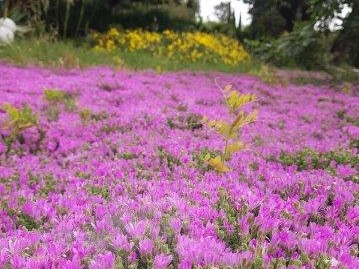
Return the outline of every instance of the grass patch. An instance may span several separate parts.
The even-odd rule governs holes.
[[[0,46],[0,61],[22,66],[35,65],[35,66],[55,68],[81,68],[99,66],[104,66],[136,70],[156,70],[157,72],[178,71],[186,70],[193,71],[211,72],[215,71],[227,73],[241,73],[250,74],[259,77],[267,83],[269,78],[269,84],[276,84],[283,81],[277,81],[274,75],[270,71],[267,75],[263,70],[263,65],[261,61],[255,58],[250,61],[244,62],[234,67],[229,66],[221,62],[196,62],[175,60],[167,58],[163,56],[154,56],[150,52],[140,51],[133,52],[125,51],[119,49],[111,51],[97,51],[93,49],[89,42],[85,39],[79,40],[57,41],[50,41],[45,38],[35,38],[31,39],[19,38],[10,45],[4,46]],[[292,83],[301,85],[310,84],[318,85],[334,84],[334,86],[339,82],[344,81],[356,83],[359,77],[359,73],[346,69],[341,69],[337,79],[320,79],[308,77],[299,77],[290,80]]]
[[[353,168],[357,167],[359,163],[359,158],[357,154],[353,154],[349,151],[336,151],[322,152],[322,153],[314,151],[313,149],[308,148],[301,151],[297,152],[293,154],[289,154],[283,151],[281,153],[278,161],[285,166],[289,166],[296,165],[298,171],[317,169],[322,169],[327,171],[332,174],[336,174],[334,167],[332,167],[331,163],[342,165],[349,165]],[[358,181],[358,176],[353,176],[348,179],[354,182]]]
[[[45,39],[18,39],[9,46],[0,46],[0,60],[21,66],[31,65],[61,68],[78,68],[96,66],[106,66],[140,70],[153,69],[159,71],[178,71],[182,70],[201,71],[217,71],[231,73],[247,73],[254,69],[259,69],[259,63],[255,62],[250,62],[244,63],[236,67],[231,67],[221,63],[211,63],[183,61],[175,61],[164,57],[154,56],[147,52],[130,52],[119,50],[101,52],[93,50],[91,46],[85,41],[64,41],[52,42]]]
[[[67,41],[52,42],[44,39],[19,39],[9,46],[4,46],[0,47],[0,59],[22,66],[29,65],[34,65],[54,67],[63,67],[68,68],[92,66],[105,64],[111,66],[115,65],[115,60],[114,58],[115,54],[109,53],[99,53],[95,52],[88,46],[84,44],[78,45],[75,42]]]

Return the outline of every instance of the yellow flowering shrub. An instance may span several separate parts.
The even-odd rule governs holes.
[[[120,31],[115,28],[111,28],[104,34],[96,33],[92,35],[95,42],[95,50],[104,51],[111,51],[117,49],[133,52],[140,51],[145,51],[150,52],[154,55],[165,57],[171,59],[178,59],[183,61],[202,62],[222,62],[228,66],[236,66],[244,61],[248,61],[250,57],[241,44],[237,40],[222,34],[217,35],[199,32],[182,32],[180,33],[169,30],[164,31],[161,33],[145,31],[141,29]]]

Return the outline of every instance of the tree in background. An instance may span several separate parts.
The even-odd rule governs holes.
[[[183,30],[191,27],[195,27],[197,14],[199,9],[199,0],[92,0],[5,0],[0,0],[3,4],[0,7],[2,13],[9,13],[12,17],[16,15],[21,18],[23,23],[29,23],[36,33],[52,32],[57,32],[59,36],[63,38],[80,36],[86,34],[90,28],[101,32],[107,30],[109,26],[116,25],[125,28],[141,28],[153,30],[161,30],[168,29]]]
[[[231,5],[231,3],[227,1],[223,2],[221,2],[214,7],[214,13],[218,20],[219,21],[213,22],[214,21],[211,22],[201,23],[199,30],[209,32],[217,32],[225,34],[234,37],[238,37],[240,34],[240,28],[237,27],[235,17],[235,12]]]
[[[221,2],[221,3],[217,5],[214,7],[214,11],[215,15],[221,23],[230,23],[232,18],[233,13],[230,2]]]
[[[359,0],[341,0],[329,1],[309,0],[311,6],[310,10],[312,19],[314,23],[317,23],[317,27],[324,33],[328,34],[333,21],[337,21],[341,24],[341,28],[337,31],[338,33],[331,46],[331,51],[334,55],[335,62],[347,61],[357,67],[359,67],[359,46],[358,48],[359,40]],[[341,13],[343,9],[343,6],[347,6],[352,11],[345,17],[341,17]]]
[[[358,30],[359,25],[358,6],[359,0],[332,0],[328,1],[316,0],[241,0],[245,3],[250,4],[250,13],[252,16],[252,22],[247,31],[247,37],[251,39],[271,41],[263,45],[257,41],[248,43],[255,53],[262,54],[266,60],[276,63],[285,64],[294,63],[309,69],[314,68],[328,69],[328,64],[334,60],[334,62],[346,61],[358,67],[358,54],[359,34]],[[345,5],[351,8],[351,13],[347,16],[343,18],[339,16]],[[342,22],[342,27],[333,31],[332,26],[334,21]]]
[[[132,1],[124,0],[122,1],[112,1],[112,24],[120,26],[124,28],[143,28],[149,30],[163,30],[167,29],[180,30],[186,30],[196,27],[196,18],[199,8],[199,0],[161,0],[155,1],[151,0],[143,1]]]
[[[339,60],[345,55],[349,55],[349,62],[353,64],[354,66],[359,67],[359,30],[358,32],[359,26],[359,4],[357,0],[352,6],[352,11],[348,17],[343,21],[343,29],[338,36],[334,42],[332,48],[332,52],[335,53],[335,60]]]
[[[252,15],[252,22],[249,28],[249,34],[252,38],[277,37],[284,32],[289,32],[293,31],[295,22],[302,21],[307,21],[310,17],[308,13],[309,5],[307,0],[243,0],[243,2],[250,5],[249,13]]]

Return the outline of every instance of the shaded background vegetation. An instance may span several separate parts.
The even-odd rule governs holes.
[[[22,24],[32,25],[32,35],[39,36],[46,34],[52,36],[55,40],[61,39],[86,37],[93,30],[102,32],[113,26],[125,29],[141,28],[153,31],[161,31],[168,29],[179,31],[188,31],[221,32],[239,39],[256,58],[274,65],[283,67],[299,67],[307,69],[322,69],[334,73],[330,69],[332,65],[359,66],[359,18],[359,0],[332,0],[328,1],[310,0],[240,0],[250,5],[252,21],[249,26],[243,28],[241,21],[235,23],[235,11],[228,2],[219,3],[214,10],[218,18],[218,22],[203,22],[199,15],[199,0],[191,0],[97,0],[2,0],[1,5],[1,12]],[[351,10],[348,16],[342,18],[338,15],[342,10],[345,5]],[[340,22],[343,26],[334,30],[330,26],[335,21]]]
[[[358,27],[359,27],[359,0],[333,0],[329,1],[309,0],[243,0],[251,5],[252,24],[246,29],[246,37],[257,42],[251,43],[253,51],[267,58],[264,60],[270,60],[275,63],[283,65],[283,62],[298,64],[306,68],[321,68],[329,62],[338,63],[348,63],[358,67],[359,63],[358,53],[359,35]],[[347,17],[341,17],[340,13],[346,5],[351,11]],[[343,25],[338,28],[334,27],[335,22]],[[289,60],[292,55],[292,61]]]

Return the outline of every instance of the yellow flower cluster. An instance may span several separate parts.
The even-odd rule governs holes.
[[[160,33],[145,31],[140,29],[132,30],[120,31],[114,28],[110,28],[105,34],[94,33],[93,38],[96,44],[95,50],[104,51],[102,50],[110,51],[120,49],[133,52],[138,51],[147,51],[159,56],[163,56],[172,59],[179,59],[183,61],[202,62],[222,62],[226,65],[231,66],[236,66],[242,62],[250,59],[249,55],[237,40],[221,34],[217,35],[199,32],[184,32],[178,33],[173,31],[167,30]]]

